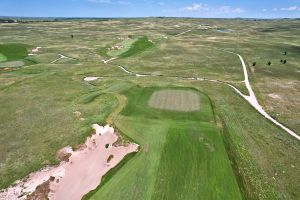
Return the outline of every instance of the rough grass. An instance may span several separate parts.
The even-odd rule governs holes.
[[[162,91],[157,91],[153,93],[149,101],[149,105],[152,107],[159,109],[175,111],[180,111],[187,112],[196,111],[200,109],[200,101],[199,97],[196,93],[192,91],[176,90],[160,90]]]
[[[25,63],[22,61],[8,61],[10,62],[6,62],[0,63],[0,68],[5,68],[8,67],[6,68],[15,67],[20,67],[24,65]]]
[[[86,137],[91,134],[91,124],[96,123],[105,123],[105,119],[110,113],[117,102],[113,95],[105,95],[89,97],[89,93],[93,91],[92,87],[80,82],[66,77],[71,76],[75,79],[76,77],[72,71],[80,71],[80,69],[68,71],[65,67],[63,72],[57,74],[53,73],[53,68],[44,69],[39,66],[35,69],[34,65],[11,73],[2,74],[1,77],[6,76],[0,91],[0,102],[2,108],[0,114],[0,151],[2,152],[0,156],[0,188],[5,188],[16,180],[24,177],[30,173],[39,169],[46,164],[54,164],[58,162],[55,158],[57,150],[67,145],[75,146],[85,141]],[[74,115],[75,110],[81,112],[82,121]],[[63,67],[59,67],[60,72]],[[85,99],[84,103],[81,99]]]

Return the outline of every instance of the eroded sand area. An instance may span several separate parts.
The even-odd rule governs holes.
[[[127,154],[138,151],[138,144],[128,144],[124,146],[117,146],[113,144],[119,139],[113,128],[108,126],[103,127],[98,125],[93,125],[93,127],[97,132],[87,139],[84,145],[80,145],[83,147],[76,151],[72,151],[72,147],[67,147],[62,150],[66,156],[66,161],[62,161],[57,167],[49,167],[31,174],[23,180],[18,181],[12,186],[0,193],[0,199],[27,199],[29,195],[44,196],[54,200],[78,200],[90,191],[94,189],[100,184],[102,176],[106,174],[111,169],[117,165]],[[35,190],[42,184],[51,190],[44,189],[50,194],[37,194],[41,191]],[[49,184],[45,184],[48,180]]]

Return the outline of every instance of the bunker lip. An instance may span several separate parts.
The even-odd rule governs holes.
[[[81,199],[86,194],[97,187],[100,183],[102,176],[106,174],[111,169],[117,165],[126,155],[138,151],[139,145],[131,143],[124,146],[114,146],[113,144],[117,141],[118,137],[115,133],[113,128],[108,125],[104,127],[94,124],[93,127],[97,132],[90,137],[88,137],[84,145],[87,146],[76,151],[72,151],[69,147],[67,152],[72,154],[71,155],[68,162],[63,161],[57,166],[45,168],[31,174],[26,178],[15,182],[15,186],[11,186],[0,193],[0,199],[25,199],[36,190],[37,187],[43,184],[47,181],[51,180],[49,184],[50,192],[48,196],[50,200],[53,199],[57,200],[64,199]]]

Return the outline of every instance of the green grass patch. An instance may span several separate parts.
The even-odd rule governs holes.
[[[200,120],[204,122],[213,122],[213,115],[212,111],[211,106],[205,106],[210,104],[209,99],[205,95],[200,93],[201,92],[196,91],[200,98],[201,103],[201,107],[200,111],[187,112],[183,112],[163,110],[157,109],[149,106],[149,100],[154,92],[159,88],[155,87],[148,87],[147,89],[139,87],[135,87],[125,93],[124,94],[130,99],[126,107],[121,113],[122,115],[127,116],[143,117],[157,119],[183,120],[184,121],[195,121]],[[169,88],[164,88],[162,89],[178,90],[178,88],[171,87]],[[195,92],[195,89],[185,88],[185,90]]]
[[[23,44],[0,44],[0,54],[2,54],[6,57],[8,61],[11,61],[23,59],[26,57],[27,57],[27,48],[31,47],[30,46]]]
[[[112,57],[119,57],[124,58],[132,56],[141,52],[155,45],[151,42],[150,43],[149,39],[145,36],[141,37],[133,38],[126,39],[123,41],[114,45],[113,46],[119,46],[123,47],[119,49],[112,49],[112,46],[110,46],[107,46],[99,49],[98,52],[101,56],[105,58]]]
[[[139,40],[138,38],[134,38],[134,39],[129,38],[122,41],[123,42],[116,44],[118,45],[114,45],[114,46],[118,46],[121,48],[119,49],[113,49],[108,51],[107,54],[108,55],[112,57],[117,57],[123,54],[129,50],[130,50],[132,45],[137,41]]]
[[[132,56],[141,52],[153,46],[154,46],[154,44],[148,40],[148,38],[144,36],[144,37],[139,38],[139,39],[132,44],[129,50],[121,54],[120,57],[124,57],[123,58],[127,57]]]
[[[200,124],[190,123],[179,124],[173,124],[171,128],[168,130],[166,143],[163,149],[155,185],[155,192],[152,199],[179,199],[241,199],[241,195],[226,154],[222,140],[218,134],[216,129],[213,124],[199,123]]]
[[[0,54],[0,62],[3,62],[7,60],[6,56],[1,53]]]

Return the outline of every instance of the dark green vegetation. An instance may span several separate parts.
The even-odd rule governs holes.
[[[221,50],[233,51],[242,55],[247,63],[251,83],[263,107],[272,115],[299,134],[300,102],[298,97],[300,93],[299,20],[270,20],[264,21],[236,20],[186,19],[150,19],[72,20],[45,23],[33,22],[22,24],[1,24],[0,43],[5,45],[18,44],[29,44],[33,47],[42,46],[42,50],[38,55],[30,57],[32,65],[8,69],[0,68],[0,180],[0,189],[49,163],[56,163],[55,155],[57,150],[68,145],[75,146],[83,141],[91,132],[91,123],[104,123],[110,113],[114,113],[119,105],[126,106],[120,115],[116,113],[113,122],[117,129],[141,145],[141,151],[108,173],[98,190],[91,195],[93,200],[99,197],[119,199],[157,199],[182,195],[189,199],[200,196],[204,199],[235,199],[240,191],[246,199],[300,199],[300,175],[300,143],[263,118],[230,88],[224,85],[212,82],[184,79],[184,77],[197,77],[227,81],[245,92],[241,64],[238,57]],[[159,88],[174,88],[192,88],[200,92],[201,100],[200,111],[187,114],[156,110],[149,107],[147,103],[153,91]],[[130,51],[130,56],[121,57],[106,65],[100,62],[109,56],[99,53],[99,49],[117,43],[117,38],[125,35],[131,35],[135,38],[142,35],[155,42],[150,48],[143,48],[150,45],[146,39]],[[133,72],[157,75],[152,77],[136,77],[128,74],[115,66],[120,65]],[[88,76],[100,76],[105,77],[89,83],[82,80]],[[59,58],[59,53],[75,59],[62,59],[54,64],[49,63]],[[20,54],[9,61],[21,60],[27,62]],[[221,184],[225,177],[214,179],[226,174],[226,185]],[[175,35],[187,30],[193,30],[177,37]],[[219,29],[233,31],[224,33],[215,31]],[[81,112],[80,118],[74,115],[75,110]],[[2,60],[8,56],[1,51]],[[231,168],[225,153],[230,157]],[[200,178],[195,181],[194,174]],[[239,187],[234,186],[237,179]],[[70,33],[74,34],[74,38],[70,38]],[[204,139],[196,140],[197,136]],[[180,154],[187,151],[192,153]],[[214,187],[222,188],[217,191]]]
[[[7,61],[11,61],[20,60],[25,59],[23,58],[27,57],[27,50],[30,46],[22,44],[15,44],[11,43],[13,44],[0,44],[0,54],[3,54],[6,58]]]
[[[149,39],[148,38],[144,36],[145,37],[140,37],[137,41],[133,43],[129,50],[120,55],[120,57],[126,58],[127,57],[132,56],[136,54],[140,53],[153,46],[153,43],[149,41]]]
[[[100,48],[98,51],[99,54],[105,58],[112,57],[117,57],[124,58],[129,57],[142,52],[149,48],[154,46],[155,45],[151,42],[149,40],[146,36],[141,36],[143,37],[137,37],[137,39],[135,39],[135,41],[132,39],[128,39],[133,41],[134,42],[128,41],[127,43],[126,39],[123,43],[125,49],[117,50],[112,50],[116,52],[110,53],[109,53],[108,49],[111,47],[108,45],[105,47]],[[121,46],[122,44],[122,43],[120,44]],[[120,53],[117,52],[119,51]]]

